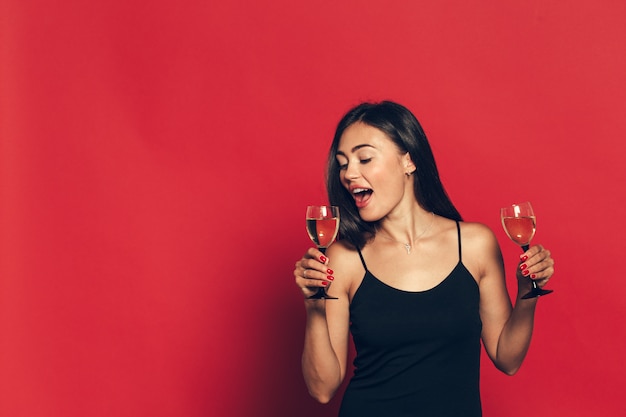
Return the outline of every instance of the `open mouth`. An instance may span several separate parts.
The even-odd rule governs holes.
[[[359,208],[364,207],[367,203],[372,195],[373,191],[372,189],[364,188],[356,188],[351,191],[356,203],[358,209]]]

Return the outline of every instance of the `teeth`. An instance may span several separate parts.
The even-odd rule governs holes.
[[[352,190],[353,194],[357,194],[367,192],[368,190],[369,189],[361,188],[356,188]]]

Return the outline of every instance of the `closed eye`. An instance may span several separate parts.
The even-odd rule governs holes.
[[[339,170],[346,170],[348,166],[348,163],[346,163],[342,164],[338,162],[338,166]],[[366,164],[370,162],[371,162],[372,158],[363,158],[365,159],[360,159],[359,162],[361,164]]]

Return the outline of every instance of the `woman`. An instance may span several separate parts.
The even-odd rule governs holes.
[[[322,403],[329,402],[346,376],[350,331],[356,347],[355,370],[341,404],[340,417],[401,416],[480,416],[479,375],[480,339],[496,368],[512,376],[519,368],[530,345],[537,299],[522,300],[519,296],[513,308],[506,289],[502,256],[494,234],[483,224],[464,222],[443,188],[429,144],[419,122],[407,108],[392,102],[361,104],[347,113],[339,123],[330,151],[327,176],[327,185],[330,203],[341,207],[340,239],[328,248],[326,256],[313,247],[295,264],[295,281],[304,296],[307,318],[302,364],[305,381],[312,396]],[[554,272],[551,253],[538,244],[521,255],[521,262],[516,272],[519,294],[527,293],[533,280],[543,287]],[[309,300],[318,287],[326,287],[336,300]]]

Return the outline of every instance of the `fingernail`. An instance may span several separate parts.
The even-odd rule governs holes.
[[[520,270],[524,270],[528,267],[527,266],[526,264],[522,264],[520,267]]]
[[[327,279],[331,281],[335,280],[334,279],[334,277],[332,276],[327,276]]]
[[[527,270],[523,270],[522,273],[524,275],[528,275],[529,273],[529,271]]]
[[[531,274],[530,277],[531,279],[535,279],[536,278],[536,274]]]
[[[332,269],[327,269],[327,274],[332,275],[334,273]]]
[[[321,256],[320,259],[321,262],[324,263],[326,262],[327,258],[325,256]]]
[[[328,282],[326,281],[322,281],[322,285],[325,286],[329,285],[328,284]]]
[[[527,260],[528,258],[528,256],[526,255],[522,255],[521,257],[521,261],[523,262]]]

